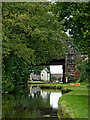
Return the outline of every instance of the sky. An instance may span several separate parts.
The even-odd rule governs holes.
[[[50,70],[51,74],[63,74],[63,72],[62,65],[50,65]]]

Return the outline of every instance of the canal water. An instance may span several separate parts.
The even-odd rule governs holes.
[[[62,95],[60,90],[56,91],[58,90],[45,89],[47,90],[43,89],[42,90],[39,86],[34,86],[34,85],[26,87],[22,86],[17,86],[14,92],[14,94],[10,94],[4,95],[2,97],[2,116],[4,119],[5,120],[12,118],[17,118],[21,120],[21,119],[26,118],[24,119],[29,118],[30,120],[34,120],[36,117],[36,120],[42,120],[46,119],[51,120],[59,120],[58,116],[57,115],[58,105],[58,101],[59,99]]]

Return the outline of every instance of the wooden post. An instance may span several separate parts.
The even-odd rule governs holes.
[[[66,83],[65,78],[65,65],[63,65],[63,83]]]

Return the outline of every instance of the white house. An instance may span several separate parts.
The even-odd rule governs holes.
[[[46,81],[44,82],[49,82],[50,80],[50,71],[46,68],[44,68],[41,72],[41,80]]]

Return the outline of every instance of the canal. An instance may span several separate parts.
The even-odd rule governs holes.
[[[32,119],[30,120],[37,118],[35,119],[40,118],[40,120],[45,120],[43,119],[48,118],[48,120],[59,120],[58,115],[57,117],[58,103],[59,98],[63,95],[62,94],[60,90],[46,89],[42,89],[38,86],[33,85],[31,86],[26,87],[24,86],[17,86],[14,91],[14,94],[7,94],[2,95],[2,116],[4,119],[5,120],[12,118],[18,118],[20,119],[25,118],[25,119],[27,118]]]

